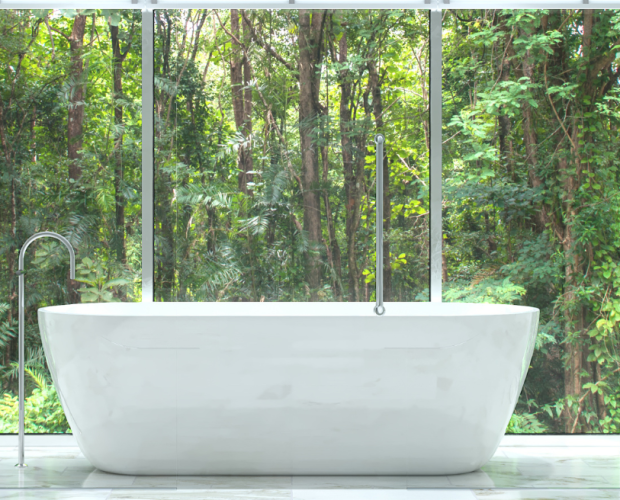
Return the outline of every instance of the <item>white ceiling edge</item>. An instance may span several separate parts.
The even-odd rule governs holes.
[[[431,9],[582,9],[620,9],[620,0],[592,0],[585,4],[583,0],[544,0],[540,1],[526,0],[499,1],[495,0],[450,0],[450,3],[441,3],[437,0],[432,0],[432,4],[428,4],[421,0],[416,1],[394,0],[379,1],[375,0],[294,0],[294,4],[287,0],[213,0],[209,1],[175,0],[138,0],[138,3],[133,3],[129,0],[20,0],[0,1],[0,9],[64,9],[95,8],[118,9],[197,9],[215,8],[226,9],[234,8],[257,9],[298,9],[302,8],[313,9]]]

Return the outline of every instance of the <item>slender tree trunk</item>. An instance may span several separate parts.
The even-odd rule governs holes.
[[[352,132],[353,124],[351,108],[352,90],[352,84],[350,72],[345,64],[348,59],[348,43],[346,29],[339,41],[338,62],[342,65],[343,69],[339,71],[338,78],[340,89],[339,116],[344,183],[346,199],[345,208],[345,230],[347,241],[348,285],[349,302],[362,301],[363,297],[359,285],[356,246],[356,236],[359,225],[361,193],[361,186],[358,182],[358,177],[354,162],[354,144],[352,138]]]
[[[604,398],[604,394],[599,390],[596,395],[597,399],[597,411],[599,420],[604,420],[607,416],[606,406]],[[592,364],[593,364],[594,381],[595,383],[599,382],[602,378],[601,369],[601,365],[595,360]]]
[[[72,31],[68,39],[70,47],[71,61],[71,68],[69,78],[70,86],[67,133],[69,168],[69,179],[77,180],[83,175],[80,163],[83,140],[84,107],[85,89],[83,66],[83,40],[87,17],[83,15],[77,15],[74,19]],[[78,291],[79,284],[71,279],[67,273],[67,280],[68,298],[70,303],[80,303],[80,295]]]
[[[170,221],[174,217],[171,204],[168,198],[172,185],[171,175],[160,169],[155,177],[155,200],[154,213],[161,237],[156,239],[155,243],[157,268],[155,275],[155,288],[158,300],[169,301],[174,300],[173,290],[176,273],[176,241],[174,231]],[[166,9],[157,13],[163,13],[163,18],[158,16],[157,21],[158,30],[163,41],[162,66],[156,65],[160,76],[166,79],[171,79],[170,61],[172,48],[171,35],[173,24]],[[156,88],[154,97],[156,118],[155,123],[155,148],[165,148],[164,138],[165,140],[167,105],[167,95]],[[159,161],[154,168],[159,169]]]
[[[232,99],[234,117],[237,130],[244,138],[244,142],[238,146],[238,167],[240,171],[238,175],[238,185],[241,192],[252,195],[252,191],[246,185],[252,180],[252,174],[247,173],[253,171],[253,161],[250,147],[247,141],[251,138],[252,130],[252,90],[247,87],[251,81],[252,67],[246,52],[247,46],[251,40],[249,28],[246,21],[242,19],[243,29],[243,36],[240,27],[240,12],[236,9],[231,9],[231,41],[232,51],[230,63]]]
[[[243,38],[246,49],[244,52],[243,67],[244,99],[243,103],[244,121],[244,137],[250,141],[244,151],[244,166],[243,170],[244,182],[247,190],[247,183],[253,181],[253,174],[249,173],[254,170],[253,163],[251,143],[252,133],[252,114],[253,106],[252,91],[250,84],[252,79],[253,71],[249,55],[247,50],[251,42],[251,31],[246,20],[242,19],[243,33]],[[252,195],[252,190],[248,189],[248,193]]]
[[[10,205],[9,209],[11,225],[10,230],[12,243],[7,253],[8,276],[10,285],[9,296],[8,298],[10,307],[8,313],[8,321],[10,325],[13,319],[13,308],[17,295],[15,283],[16,273],[17,241],[17,208],[18,202],[17,198],[16,173],[14,168],[10,168],[9,172],[11,176],[10,185]]]
[[[83,125],[84,117],[84,107],[83,103],[84,95],[83,68],[82,50],[83,46],[83,40],[87,18],[83,15],[77,15],[74,19],[72,30],[69,40],[71,57],[71,70],[69,78],[71,87],[69,99],[68,122],[68,157],[70,161],[69,168],[69,178],[75,180],[79,179],[82,174],[81,167],[79,161],[81,157]]]
[[[321,150],[323,170],[322,169],[323,196],[329,241],[327,246],[329,263],[333,270],[336,276],[333,285],[333,290],[335,295],[338,300],[342,300],[342,295],[341,284],[342,280],[341,269],[341,251],[337,240],[329,196],[327,187],[329,182],[328,175],[329,169],[328,150],[327,146],[323,146]]]
[[[506,165],[509,176],[514,180],[515,170],[514,166],[513,143],[510,137],[512,126],[510,118],[507,114],[501,112],[498,118],[499,132],[499,140],[500,158]],[[506,82],[510,80],[510,63],[505,56],[500,61],[498,70],[499,74],[499,81]],[[510,37],[505,34],[505,44],[511,44]],[[501,107],[500,111],[504,110],[505,106]]]
[[[322,33],[325,16],[325,11],[300,9],[299,14],[299,129],[301,146],[304,214],[304,230],[307,234],[310,247],[306,253],[306,277],[311,293],[311,300],[318,300],[317,292],[320,285],[320,261],[319,254],[322,237],[321,230],[320,195],[318,149],[313,139],[314,130],[317,126],[317,120],[320,116],[319,95],[321,76],[320,65],[323,55]]]
[[[538,160],[537,147],[538,141],[536,133],[536,129],[534,123],[532,106],[526,101],[523,102],[523,131],[528,167],[528,172],[531,185],[536,188],[542,186],[542,181],[537,174]],[[529,62],[529,57],[523,61],[523,75],[533,81],[534,71],[533,65]],[[544,228],[545,219],[541,219],[541,224]]]
[[[539,188],[543,185],[543,181],[539,175],[538,170],[539,166],[538,157],[538,139],[535,126],[533,109],[527,100],[524,100],[522,107],[522,114],[523,118],[522,125],[526,154],[526,160],[527,168],[530,185],[535,188]],[[549,224],[557,235],[563,231],[563,227],[554,217],[553,212],[547,204],[543,201],[540,205],[537,218],[535,222],[537,232],[541,233],[547,229]],[[516,71],[518,78],[525,76],[534,82],[535,69],[528,50],[522,62],[523,71]],[[515,54],[511,47],[507,51],[511,56]]]
[[[582,391],[582,376],[584,356],[584,349],[585,323],[584,310],[577,295],[578,283],[578,276],[583,276],[580,256],[577,247],[577,238],[575,232],[575,224],[579,211],[575,198],[576,192],[579,186],[582,168],[579,151],[571,147],[570,156],[575,160],[572,166],[565,156],[558,161],[558,169],[563,186],[564,226],[563,250],[565,265],[564,289],[563,304],[566,340],[565,345],[566,360],[565,369],[565,395],[579,398]],[[580,430],[578,423],[578,409],[573,419],[569,418],[566,424],[566,432],[573,433]],[[577,128],[574,122],[569,131],[572,137],[572,144],[578,145]]]
[[[448,274],[448,265],[445,251],[443,252],[442,253],[442,281],[443,283],[447,283],[449,279]],[[444,249],[446,246],[446,244],[444,244]]]
[[[114,145],[115,167],[114,178],[115,200],[115,220],[116,228],[115,243],[117,259],[126,264],[125,219],[125,201],[122,192],[122,184],[124,176],[123,155],[123,138],[124,134],[123,113],[123,107],[121,103],[123,92],[122,80],[123,74],[123,63],[127,53],[121,54],[119,35],[119,30],[118,26],[110,26],[110,30],[113,54],[113,67],[114,91],[113,95],[114,103],[114,121],[118,135]]]

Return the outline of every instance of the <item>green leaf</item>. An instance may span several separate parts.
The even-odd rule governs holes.
[[[49,13],[52,12],[52,9],[33,9],[32,12],[35,17],[39,19],[43,19],[48,16]]]
[[[126,285],[126,284],[130,283],[130,281],[124,278],[117,278],[107,282],[103,287],[105,289],[110,288],[116,286]]]

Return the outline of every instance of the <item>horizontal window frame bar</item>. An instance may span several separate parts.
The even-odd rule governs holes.
[[[521,2],[517,1],[499,2],[467,0],[442,0],[441,3],[435,0],[430,3],[395,0],[380,3],[375,1],[369,1],[367,6],[358,1],[342,0],[333,2],[322,0],[280,0],[276,2],[267,0],[247,1],[218,1],[202,2],[163,0],[138,0],[138,3],[133,3],[129,0],[113,0],[93,2],[87,2],[83,0],[71,1],[11,1],[5,2],[0,0],[0,9],[14,9],[18,10],[33,9],[62,9],[67,8],[78,9],[82,8],[87,9],[97,8],[134,10],[155,9],[229,9],[233,8],[254,9],[388,9],[434,10],[499,9],[620,9],[620,1],[591,0],[586,4],[584,0],[562,1],[529,1]]]

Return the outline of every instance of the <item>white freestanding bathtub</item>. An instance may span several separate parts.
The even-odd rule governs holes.
[[[516,403],[528,369],[537,331],[538,309],[526,307],[483,304],[435,303],[387,303],[385,316],[375,316],[372,303],[108,303],[47,307],[39,310],[39,321],[47,360],[69,422],[84,455],[100,470],[124,474],[185,475],[279,475],[312,474],[417,475],[466,473],[477,469],[490,459],[499,444]]]

